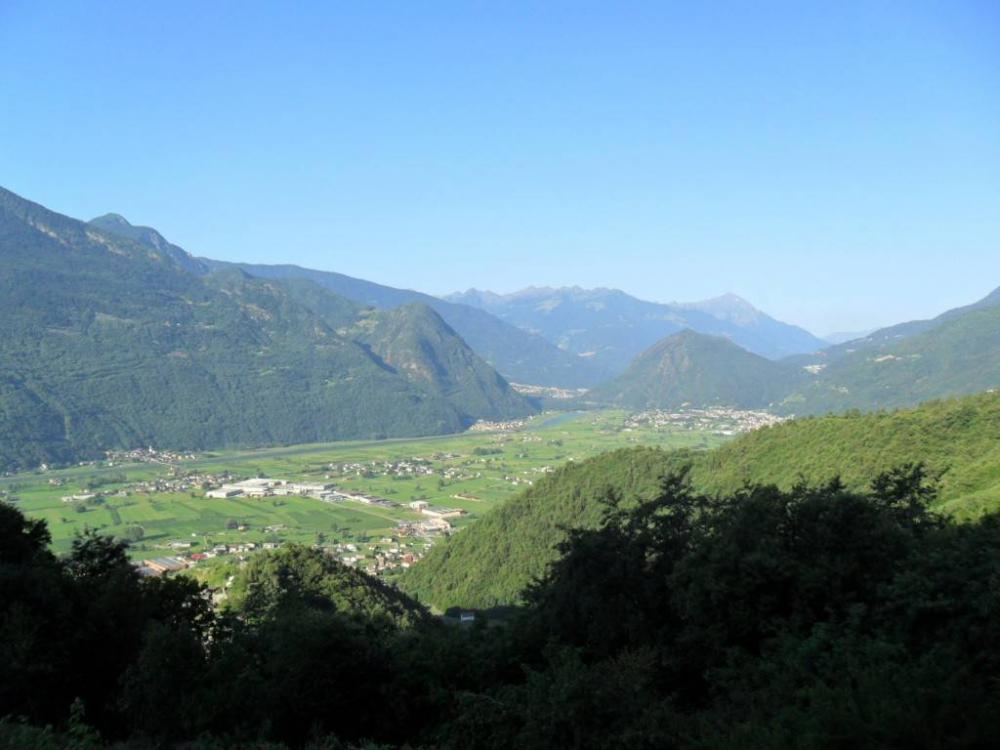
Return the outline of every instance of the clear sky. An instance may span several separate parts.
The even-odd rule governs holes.
[[[51,2],[0,1],[0,184],[60,212],[86,219],[111,210],[153,227],[193,253],[229,260],[292,262],[439,294],[472,286],[506,292],[528,285],[612,286],[653,301],[694,300],[733,290],[772,314],[823,334],[924,317],[980,297],[1000,284],[1000,2],[605,2],[357,2],[353,3],[151,2]]]

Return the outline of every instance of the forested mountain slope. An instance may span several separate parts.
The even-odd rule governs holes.
[[[143,446],[183,449],[289,443],[347,438],[432,434],[459,430],[475,419],[522,415],[532,409],[443,325],[431,338],[419,338],[420,357],[434,356],[438,345],[448,351],[439,361],[473,368],[470,373],[451,373],[437,383],[414,381],[372,353],[372,344],[355,340],[351,330],[339,330],[332,320],[353,327],[364,309],[318,288],[304,296],[318,311],[299,301],[293,289],[234,270],[203,277],[191,272],[176,248],[132,240],[58,214],[0,189],[0,317],[5,335],[0,339],[0,470],[92,458],[109,449]],[[440,384],[449,380],[463,383],[457,404]],[[415,308],[403,313],[427,320],[426,313]]]
[[[503,378],[472,351],[435,311],[421,303],[412,303],[395,309],[373,311],[357,321],[357,340],[369,346],[381,361],[412,383],[445,397],[465,414],[480,416],[524,416],[532,411],[524,397],[514,392]]]
[[[787,413],[812,414],[858,409],[867,410],[912,405],[929,399],[974,393],[1000,386],[1000,305],[980,304],[944,316],[924,330],[894,338],[876,337],[864,345],[833,348],[831,355],[817,359],[814,374],[782,403],[781,410]]]
[[[600,522],[606,498],[615,493],[630,502],[653,496],[662,477],[684,465],[691,465],[691,481],[698,490],[730,493],[746,482],[775,483],[787,489],[803,478],[816,483],[839,475],[851,489],[862,489],[877,474],[906,462],[925,462],[930,473],[940,475],[940,493],[936,508],[961,518],[1000,508],[1000,392],[931,403],[899,412],[820,417],[796,420],[748,434],[712,452],[695,454],[640,448],[609,453],[585,462],[564,466],[435,549],[401,579],[404,589],[436,607],[461,606],[484,607],[514,603],[527,583],[543,573],[557,555],[555,547],[569,528],[593,528]]]
[[[838,474],[851,489],[863,489],[869,478],[907,461],[923,461],[931,475],[940,475],[940,508],[963,518],[987,510],[1000,509],[1000,391],[961,398],[928,402],[915,408],[867,414],[848,414],[801,418],[753,432],[702,456],[693,465],[692,478],[697,486],[714,491],[732,492],[746,482],[772,482],[786,489],[802,479],[817,483]]]
[[[727,339],[685,330],[662,340],[635,359],[626,372],[611,381],[591,390],[587,395],[587,400],[640,410],[651,409],[677,409],[683,406],[722,406],[762,410],[783,399],[794,385],[805,378],[803,370],[772,361],[746,351]]]
[[[679,467],[684,461],[673,461],[670,454],[655,448],[634,448],[606,453],[584,462],[566,464],[448,540],[435,546],[421,562],[408,570],[401,582],[402,589],[425,603],[443,609],[451,606],[486,607],[516,603],[527,583],[544,573],[547,564],[556,558],[556,547],[570,528],[594,528],[601,520],[609,493],[618,493],[629,500],[654,498],[659,488],[659,481],[670,466]]]
[[[303,279],[311,281],[340,296],[382,309],[392,308],[416,302],[422,303],[435,310],[456,333],[478,354],[511,382],[568,388],[589,387],[610,376],[609,371],[558,347],[541,336],[525,331],[499,319],[486,311],[462,304],[457,304],[415,291],[394,288],[332,272],[320,271],[287,265],[236,264],[251,275],[271,279]],[[209,267],[216,268],[234,264],[202,259]]]

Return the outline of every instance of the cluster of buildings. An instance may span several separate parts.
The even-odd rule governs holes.
[[[583,388],[575,389],[571,389],[514,383],[510,383],[512,389],[521,394],[533,397],[540,397],[549,398],[555,400],[568,400],[581,397],[588,391]]]
[[[499,421],[489,421],[481,420],[474,423],[468,428],[468,432],[507,432],[522,429],[526,426],[528,420],[522,419],[517,420]]]
[[[393,461],[350,462],[329,465],[330,470],[342,476],[349,475],[370,478],[377,476],[385,476],[401,478],[411,478],[423,476],[431,476],[435,474],[435,469],[429,460],[420,458],[410,458]]]
[[[232,477],[227,473],[220,475],[194,473],[190,474],[175,473],[170,476],[150,479],[136,482],[129,485],[128,491],[150,494],[155,493],[174,493],[198,491],[206,487],[214,486],[229,481]]]
[[[651,410],[633,414],[626,418],[623,428],[626,431],[642,427],[684,429],[689,430],[710,431],[720,435],[732,435],[750,431],[780,423],[784,419],[765,411],[743,410],[725,407],[715,407],[704,409],[684,409],[679,411]]]
[[[173,464],[186,460],[193,460],[198,457],[194,454],[167,450],[159,451],[150,447],[143,449],[122,450],[106,452],[106,460],[111,464],[127,462]]]
[[[423,557],[423,551],[411,543],[403,542],[394,537],[382,538],[379,544],[370,544],[363,550],[353,543],[341,543],[326,551],[339,559],[339,561],[347,565],[364,569],[371,574],[380,575],[401,568],[408,568]]]

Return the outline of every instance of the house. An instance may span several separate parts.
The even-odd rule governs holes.
[[[429,508],[429,503],[425,501],[415,501],[409,503],[408,506],[410,508],[419,511]]]

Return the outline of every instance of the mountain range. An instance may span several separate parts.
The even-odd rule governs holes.
[[[0,341],[0,469],[8,469],[100,457],[106,450],[151,445],[162,448],[197,449],[456,432],[477,419],[504,419],[531,414],[537,407],[517,393],[432,310],[420,303],[384,312],[338,296],[307,280],[277,281],[255,277],[238,268],[211,269],[153,233],[104,217],[93,225],[72,219],[0,190],[0,316],[5,334]]]
[[[434,310],[477,353],[512,382],[550,387],[589,388],[607,378],[607,373],[600,368],[557,346],[539,335],[522,330],[480,309],[450,302],[420,292],[390,287],[332,272],[313,270],[290,265],[235,264],[219,261],[200,259],[206,269],[217,269],[234,265],[256,277],[280,280],[297,279],[308,280],[336,294],[379,309],[389,309],[413,303],[420,303]]]
[[[446,297],[451,301],[477,307],[521,328],[536,333],[590,361],[612,376],[623,373],[635,357],[666,336],[687,329],[706,334],[725,337],[749,351],[768,358],[775,359],[794,354],[813,352],[825,346],[825,342],[801,328],[775,320],[736,295],[730,294],[702,302],[665,304],[643,301],[616,289],[546,288],[532,287],[512,294],[500,295],[473,289]]]
[[[507,296],[473,290],[444,299],[329,272],[288,265],[241,264],[195,257],[150,227],[136,226],[116,213],[78,222],[0,188],[0,358],[0,470],[97,457],[107,449],[142,446],[198,449],[368,437],[410,436],[458,431],[478,419],[508,419],[537,411],[540,403],[522,395],[509,383],[590,390],[577,403],[637,409],[718,406],[765,408],[788,415],[899,407],[938,397],[1000,387],[1000,291],[929,320],[902,323],[829,347],[803,329],[773,319],[733,294],[697,303],[651,303],[612,289],[530,288]]]
[[[771,361],[736,346],[731,340],[688,330],[668,336],[635,358],[623,374],[590,390],[584,398],[590,403],[613,405],[636,409],[674,409],[684,406],[721,406],[769,410],[789,416],[910,406],[934,398],[975,393],[1000,387],[1000,288],[975,303],[945,312],[931,320],[913,321],[875,331],[867,336],[806,354]]]

